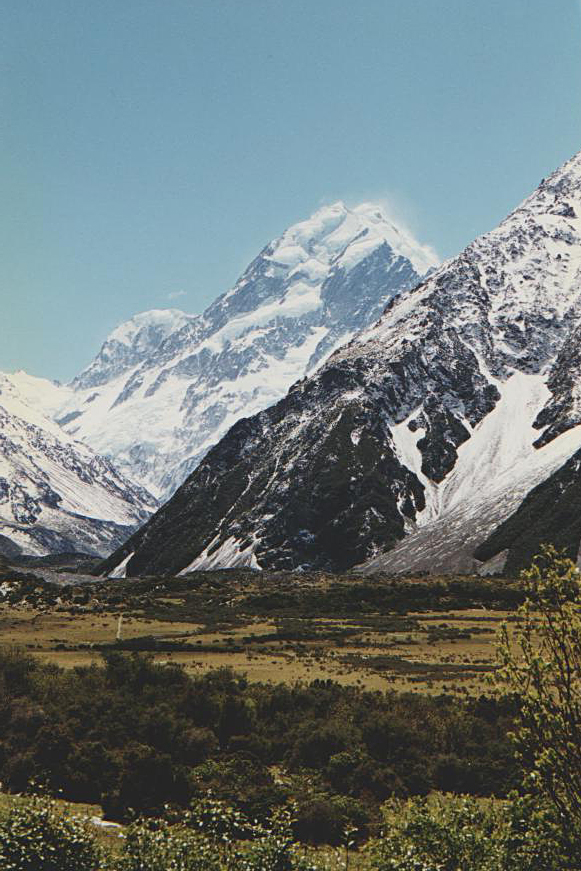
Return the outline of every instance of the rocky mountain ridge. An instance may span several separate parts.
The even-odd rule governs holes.
[[[78,551],[103,556],[120,544],[157,506],[156,500],[148,493],[119,474],[107,460],[63,432],[59,426],[28,403],[18,388],[18,379],[25,381],[28,393],[41,388],[45,404],[51,400],[43,382],[22,375],[11,378],[0,374],[0,551],[13,555],[21,552],[42,555],[54,552]],[[51,401],[58,403],[59,392],[56,386]]]
[[[529,492],[558,471],[581,446],[577,337],[581,324],[581,155],[577,155],[550,177],[495,229],[475,241],[409,293],[395,300],[379,321],[336,352],[310,377],[298,382],[278,404],[236,424],[207,456],[170,501],[103,566],[132,574],[245,564],[267,568],[350,568],[398,570],[457,568],[488,570],[475,556],[480,545],[516,510]],[[504,558],[495,553],[492,568],[502,568]],[[572,541],[569,548],[577,554],[579,541]]]

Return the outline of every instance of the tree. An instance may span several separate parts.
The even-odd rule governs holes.
[[[527,591],[527,600],[517,611],[516,621],[503,627],[499,650],[501,665],[498,674],[499,681],[519,700],[519,713],[513,737],[521,764],[527,773],[524,784],[527,791],[548,803],[557,825],[570,834],[571,844],[578,843],[581,830],[581,577],[574,563],[562,555],[552,546],[544,546],[530,568],[521,575]]]

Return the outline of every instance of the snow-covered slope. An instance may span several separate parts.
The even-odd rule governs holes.
[[[64,429],[110,458],[123,471],[158,494],[171,494],[215,442],[242,416],[250,416],[281,398],[293,382],[316,369],[332,350],[377,319],[393,295],[413,287],[438,262],[435,254],[392,223],[379,206],[367,203],[352,209],[340,203],[319,209],[311,218],[294,226],[264,248],[231,290],[221,296],[199,317],[172,310],[144,312],[119,327],[108,337],[95,361],[73,381],[57,416]]]
[[[58,386],[20,373],[12,376],[0,375],[0,551],[6,539],[26,553],[43,554],[61,551],[78,551],[106,555],[156,508],[155,500],[142,488],[133,484],[117,472],[108,461],[94,453],[90,448],[73,440],[52,420],[40,412],[39,405],[43,404],[47,410],[55,410],[61,397]]]
[[[485,568],[473,556],[478,547],[515,510],[529,490],[550,477],[581,447],[581,186],[581,153],[552,175],[496,229],[479,238],[410,293],[394,301],[378,322],[332,355],[313,376],[294,385],[287,396],[275,406],[233,427],[165,506],[105,566],[112,567],[127,559],[124,570],[131,574],[152,570],[180,571],[210,565],[251,564],[275,569],[304,565],[338,569],[361,565],[365,570]],[[498,569],[506,556],[489,547],[486,556]],[[577,553],[579,542],[571,542],[571,552]],[[572,464],[568,480],[580,464]]]
[[[72,389],[59,382],[31,375],[23,370],[12,373],[0,373],[4,395],[4,401],[10,395],[13,401],[19,402],[21,411],[23,404],[27,408],[26,414],[30,417],[36,412],[46,425],[46,417],[53,420],[59,415],[60,410],[73,394]],[[53,430],[55,424],[49,424]]]

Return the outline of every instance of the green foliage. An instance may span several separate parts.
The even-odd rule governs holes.
[[[498,839],[491,836],[497,835],[498,822],[493,811],[482,810],[476,802],[464,799],[454,801],[431,798],[389,805],[386,810],[386,827],[382,837],[368,846],[372,866],[379,871],[431,871],[435,869],[492,871],[498,868]]]
[[[559,554],[553,546],[545,546],[529,570],[522,574],[529,598],[518,611],[515,627],[503,626],[500,649],[501,667],[498,680],[519,700],[520,713],[513,735],[520,761],[530,773],[525,784],[530,791],[546,800],[567,823],[574,842],[578,841],[581,830],[581,578],[573,562]]]
[[[116,871],[220,871],[223,867],[218,853],[213,842],[206,836],[183,827],[169,825],[166,821],[157,819],[133,824],[126,832],[123,852],[117,863]]]
[[[322,791],[308,793],[304,796],[297,796],[296,817],[293,826],[293,832],[298,840],[312,844],[329,844],[337,846],[343,843],[345,830],[350,830],[359,841],[367,835],[370,818],[368,811],[360,801],[348,796],[328,794]]]
[[[87,824],[59,811],[53,802],[44,797],[35,797],[13,804],[0,820],[0,866],[3,871],[95,871],[102,867],[102,855]]]
[[[214,798],[209,793],[206,797],[193,801],[188,811],[178,817],[186,826],[203,832],[216,842],[230,842],[252,836],[255,827],[244,814],[225,802]]]
[[[233,854],[227,866],[229,871],[316,871],[318,870],[300,856],[292,828],[293,819],[290,807],[285,807],[277,810],[273,815],[267,826],[257,826],[254,831],[255,838],[249,845]]]
[[[292,829],[292,817],[290,809],[282,808],[275,813],[267,826],[252,824],[239,813],[219,802],[209,799],[198,803],[174,825],[165,820],[149,820],[134,824],[128,829],[123,851],[115,871],[317,871],[314,867],[300,856]],[[247,839],[243,844],[239,839],[243,836]]]
[[[324,836],[335,843],[341,818],[352,823],[375,816],[382,801],[394,794],[402,797],[429,792],[433,788],[451,791],[461,789],[482,795],[505,794],[517,778],[506,735],[515,714],[510,703],[479,698],[462,702],[449,697],[423,697],[415,694],[373,693],[323,680],[293,686],[252,684],[225,668],[194,678],[172,665],[157,665],[147,654],[107,652],[103,665],[63,670],[14,651],[0,651],[0,779],[9,791],[23,791],[32,777],[42,781],[50,792],[72,800],[101,804],[108,819],[122,820],[159,815],[166,804],[182,808],[209,792],[253,819],[267,820],[273,810],[292,798],[305,805],[302,820],[320,818]],[[315,802],[292,785],[303,771],[318,779],[319,791],[329,799]],[[287,776],[275,780],[274,765]]]
[[[372,871],[489,871],[572,871],[579,868],[549,810],[535,802],[514,796],[507,803],[481,802],[470,798],[433,795],[429,798],[390,803],[385,810],[385,827],[381,837],[369,843],[366,849]]]
[[[53,801],[42,797],[16,801],[0,820],[0,866],[3,871],[322,871],[329,868],[348,867],[358,834],[353,826],[346,825],[341,837],[342,850],[335,852],[335,864],[310,860],[296,840],[297,808],[287,806],[274,812],[268,824],[252,823],[236,810],[211,798],[199,801],[188,812],[135,822],[126,829],[120,850],[99,850],[86,824],[65,814]],[[368,871],[549,871],[579,871],[579,854],[573,853],[553,810],[537,800],[515,796],[504,802],[435,795],[407,801],[392,800],[384,809],[384,832],[365,846],[355,865]]]

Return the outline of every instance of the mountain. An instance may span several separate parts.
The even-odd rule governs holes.
[[[544,482],[555,494],[560,486],[555,474],[576,478],[579,462],[566,466],[581,447],[581,343],[581,155],[577,155],[549,178],[494,230],[482,236],[407,294],[392,301],[379,321],[336,352],[310,377],[297,382],[277,405],[235,424],[176,493],[103,567],[134,575],[144,572],[176,572],[215,566],[252,565],[256,567],[385,570],[501,570],[511,547],[500,527],[531,498],[549,520],[555,499],[540,503],[532,491]],[[572,555],[578,555],[578,526],[567,544]],[[535,535],[541,539],[550,525],[539,524]]]
[[[530,564],[533,558],[539,551],[540,544],[548,541],[578,562],[579,546],[581,539],[581,451],[577,451],[564,465],[529,492],[517,510],[495,529],[488,539],[481,543],[474,554],[477,559],[492,563],[502,561],[506,572],[512,573]]]
[[[42,401],[46,407],[55,410],[62,398],[59,386],[21,373],[11,376],[0,374],[0,551],[12,555],[21,552],[39,554],[80,551],[103,556],[119,545],[157,506],[155,499],[142,488],[133,484],[117,472],[109,462],[86,446],[75,441],[35,407]]]
[[[124,323],[109,336],[94,361],[69,386],[56,418],[66,431],[111,459],[119,469],[157,494],[170,495],[206,453],[239,417],[256,413],[284,396],[292,382],[317,368],[334,349],[377,319],[392,296],[412,287],[438,262],[433,252],[392,223],[381,207],[369,203],[350,209],[340,202],[317,211],[312,217],[292,227],[262,250],[230,291],[219,297],[202,315],[188,315],[176,310],[144,312]]]

